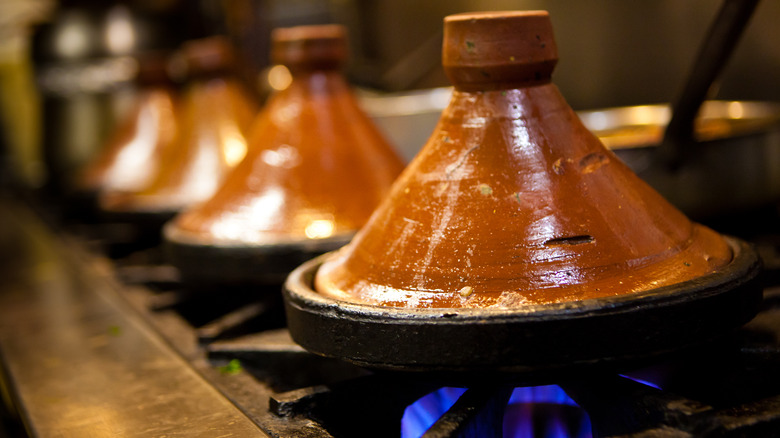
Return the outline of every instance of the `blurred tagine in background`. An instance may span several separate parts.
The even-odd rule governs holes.
[[[180,269],[184,280],[232,283],[263,281],[280,282],[293,267],[312,256],[340,247],[367,221],[372,211],[387,194],[393,181],[403,168],[403,162],[358,105],[342,72],[347,56],[346,29],[336,24],[275,29],[272,35],[272,61],[291,74],[289,85],[271,97],[256,121],[249,142],[247,157],[229,176],[214,196],[204,203],[186,211],[165,227],[164,234],[173,263]]]
[[[176,104],[178,96],[175,84],[169,72],[169,58],[164,52],[145,54],[137,57],[139,68],[136,81],[139,89],[134,106],[116,128],[96,157],[82,169],[75,183],[76,189],[87,202],[96,202],[98,194],[103,191],[124,192],[140,191],[147,187],[161,170],[164,164],[162,160],[172,154],[171,149],[176,147],[177,123],[180,117],[177,113],[179,108]]]
[[[166,148],[158,161],[162,164],[144,187],[129,191],[110,189],[103,191],[99,197],[99,206],[103,213],[120,220],[143,221],[160,226],[182,209],[205,200],[213,194],[228,172],[240,163],[247,151],[246,137],[257,111],[257,105],[252,94],[235,76],[237,60],[233,48],[225,38],[217,36],[186,43],[181,50],[186,69],[187,83],[178,104],[178,126],[174,147]]]

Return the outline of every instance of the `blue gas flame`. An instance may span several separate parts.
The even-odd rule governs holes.
[[[519,438],[531,437],[560,438],[574,437],[579,438],[591,437],[591,425],[587,414],[558,386],[552,385],[515,388],[510,398],[504,422],[504,436]],[[417,438],[427,431],[457,400],[466,390],[462,388],[445,387],[424,396],[406,409],[402,422],[402,438]],[[568,410],[569,415],[573,412],[576,420],[573,425],[570,416],[566,418],[556,409],[544,410],[544,418],[540,418],[541,414],[535,413],[535,406],[546,405],[553,408],[560,407]]]
[[[650,381],[639,377],[623,374],[620,374],[620,376],[631,380],[644,385],[652,387],[656,389],[662,389],[660,385],[656,383]]]
[[[457,400],[466,390],[465,388],[443,387],[438,390],[428,394],[406,408],[402,421],[402,438],[418,438],[434,424],[438,418],[442,416]]]

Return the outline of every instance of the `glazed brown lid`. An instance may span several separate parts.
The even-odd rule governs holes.
[[[100,209],[113,213],[134,214],[172,214],[212,196],[229,171],[234,168],[245,156],[247,147],[246,138],[251,124],[257,112],[257,107],[247,90],[233,79],[215,76],[211,81],[197,81],[191,84],[177,103],[177,134],[172,144],[159,159],[160,164],[147,184],[142,188],[130,191],[115,189],[103,191],[99,198]]]
[[[404,307],[510,307],[573,301],[639,292],[698,278],[729,264],[733,254],[721,235],[692,222],[634,174],[584,127],[548,77],[557,58],[546,11],[452,15],[445,20],[444,51],[445,68],[456,89],[431,138],[397,181],[389,195],[350,244],[326,260],[316,274],[315,287],[320,294],[349,302]]]
[[[228,245],[251,246],[314,242],[332,238],[347,239],[365,223],[403,168],[403,163],[359,106],[342,74],[326,65],[325,69],[292,70],[293,79],[289,87],[272,96],[254,124],[247,157],[228,177],[217,193],[208,201],[181,214],[166,229],[166,239],[202,245]],[[331,50],[308,49],[322,47],[345,47],[345,32],[338,26],[307,26],[275,31],[274,47],[284,47],[286,51],[276,59],[288,59],[300,65],[317,66]]]
[[[177,132],[176,93],[173,81],[168,71],[169,53],[160,51],[142,53],[136,57],[138,68],[136,79],[139,89],[132,107],[128,112],[117,124],[99,152],[87,165],[80,169],[75,182],[75,189],[81,192],[94,194],[102,190],[118,190],[127,191],[140,190],[149,183],[161,165],[161,159],[166,155],[166,151],[174,146],[174,140]]]
[[[517,11],[511,12],[468,13],[452,15],[445,18],[443,54],[442,61],[445,72],[457,89],[466,90],[486,90],[539,83],[549,82],[554,68],[558,60],[557,48],[548,14],[544,11]],[[521,20],[523,25],[517,25]]]
[[[186,68],[187,74],[192,77],[197,77],[231,73],[235,67],[236,59],[235,50],[227,38],[223,36],[214,36],[212,37],[189,41],[182,46],[181,52]]]
[[[344,64],[348,55],[348,48],[346,30],[342,25],[312,25],[275,29],[272,33],[271,61],[275,64],[281,64],[292,70],[315,70],[338,69]]]
[[[162,52],[147,52],[136,57],[138,65],[138,72],[136,76],[136,81],[141,87],[160,86],[172,86],[174,82],[169,68],[171,57],[170,53]]]
[[[159,85],[146,87],[141,91],[135,104],[127,115],[117,126],[97,156],[80,171],[76,181],[77,190],[84,192],[95,193],[103,190],[128,191],[141,190],[149,184],[163,164],[162,160],[176,147],[175,142],[177,131],[177,110],[174,92],[170,87]]]

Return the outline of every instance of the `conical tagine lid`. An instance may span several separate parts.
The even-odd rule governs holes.
[[[558,56],[547,12],[511,12],[455,15],[445,19],[443,64],[456,89],[431,138],[394,185],[390,194],[350,244],[325,261],[316,274],[315,287],[319,294],[348,302],[402,307],[467,308],[504,307],[566,302],[645,291],[702,277],[728,265],[734,255],[721,235],[692,222],[636,176],[588,131],[549,80]]]
[[[178,129],[174,146],[167,149],[161,160],[161,165],[143,188],[131,191],[107,190],[99,199],[101,209],[109,212],[137,214],[158,214],[170,216],[187,207],[207,199],[216,191],[226,174],[244,158],[247,149],[246,138],[251,124],[257,112],[257,107],[251,95],[231,73],[235,66],[234,52],[227,40],[222,37],[213,37],[189,42],[181,49],[186,64],[189,83],[178,105]]]
[[[341,245],[363,226],[403,168],[403,163],[358,104],[340,70],[348,54],[345,29],[338,24],[277,29],[273,33],[272,62],[286,66],[293,76],[288,87],[273,95],[255,122],[247,157],[230,175],[214,196],[206,202],[179,215],[165,230],[166,240],[195,245],[251,247],[324,241],[340,238]]]
[[[177,129],[177,121],[174,84],[167,70],[169,58],[166,54],[154,52],[137,57],[139,70],[136,80],[140,88],[139,95],[133,107],[126,117],[120,122],[104,146],[100,154],[81,171],[76,182],[77,190],[84,193],[95,194],[101,190],[128,191],[141,190],[149,184],[162,165],[162,158],[170,153],[170,149],[174,148]]]

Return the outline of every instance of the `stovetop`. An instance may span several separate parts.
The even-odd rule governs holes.
[[[518,388],[490,381],[468,388],[445,387],[430,376],[373,372],[333,359],[314,356],[295,344],[285,328],[278,285],[251,289],[206,288],[197,291],[179,284],[176,269],[166,265],[159,247],[131,250],[107,246],[110,229],[91,226],[86,233],[45,223],[30,208],[4,198],[0,228],[0,348],[6,403],[33,436],[287,436],[315,437],[410,436],[443,437],[468,436],[766,436],[780,433],[780,282],[775,276],[777,239],[762,235],[752,226],[750,235],[765,258],[765,302],[757,318],[731,335],[630,370],[592,370]]]

